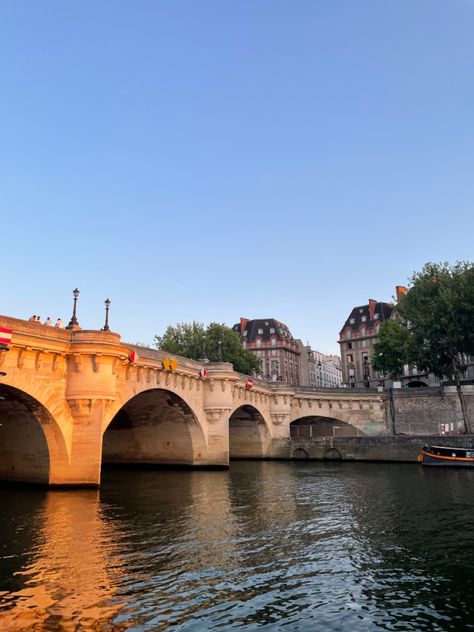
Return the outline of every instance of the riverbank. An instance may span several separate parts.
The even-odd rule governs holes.
[[[280,446],[286,454],[284,458],[318,460],[330,460],[380,462],[395,462],[416,463],[421,447],[425,445],[443,445],[459,447],[466,446],[474,446],[474,435],[397,435],[395,436],[316,438],[312,439],[294,438],[290,440],[290,445]]]

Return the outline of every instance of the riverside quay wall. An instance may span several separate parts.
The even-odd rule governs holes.
[[[298,460],[338,461],[368,461],[418,463],[417,458],[420,453],[420,448],[425,445],[447,445],[455,447],[474,447],[474,435],[414,435],[410,436],[398,435],[399,436],[371,437],[329,437],[314,439],[293,439],[285,445],[282,442],[281,449],[282,453],[286,452],[286,458]]]

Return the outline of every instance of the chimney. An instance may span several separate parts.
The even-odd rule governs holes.
[[[407,293],[407,288],[404,286],[402,286],[398,285],[397,287],[396,285],[396,294],[397,302],[401,302],[400,301],[404,295],[405,296]]]
[[[373,320],[374,319],[374,315],[377,302],[377,301],[373,299],[369,299],[368,304],[369,302],[369,320]]]
[[[243,334],[247,326],[248,320],[248,319],[241,317],[240,320],[240,335],[241,339],[243,338]]]

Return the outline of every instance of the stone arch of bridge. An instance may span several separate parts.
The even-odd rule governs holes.
[[[237,459],[262,458],[267,456],[269,447],[271,442],[271,432],[267,421],[261,411],[253,405],[249,404],[242,404],[234,409],[229,418],[229,459]]]
[[[54,483],[69,466],[69,458],[66,441],[61,428],[52,411],[43,403],[25,391],[6,384],[0,384],[0,479],[22,482],[46,484]]]
[[[178,394],[165,388],[144,389],[128,399],[113,415],[103,432],[102,460],[104,464],[143,465],[172,465],[193,466],[202,464],[206,462],[207,443],[205,433],[197,415],[188,402]]]
[[[358,436],[365,436],[365,433],[360,430],[355,426],[349,423],[336,418],[318,415],[309,415],[297,418],[290,423],[290,437],[295,438],[339,437]]]

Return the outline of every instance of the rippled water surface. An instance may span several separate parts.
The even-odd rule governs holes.
[[[101,491],[53,491],[0,488],[0,630],[213,630],[266,628],[272,630],[474,630],[474,472],[424,469],[410,465],[236,462],[228,472],[105,471]]]

